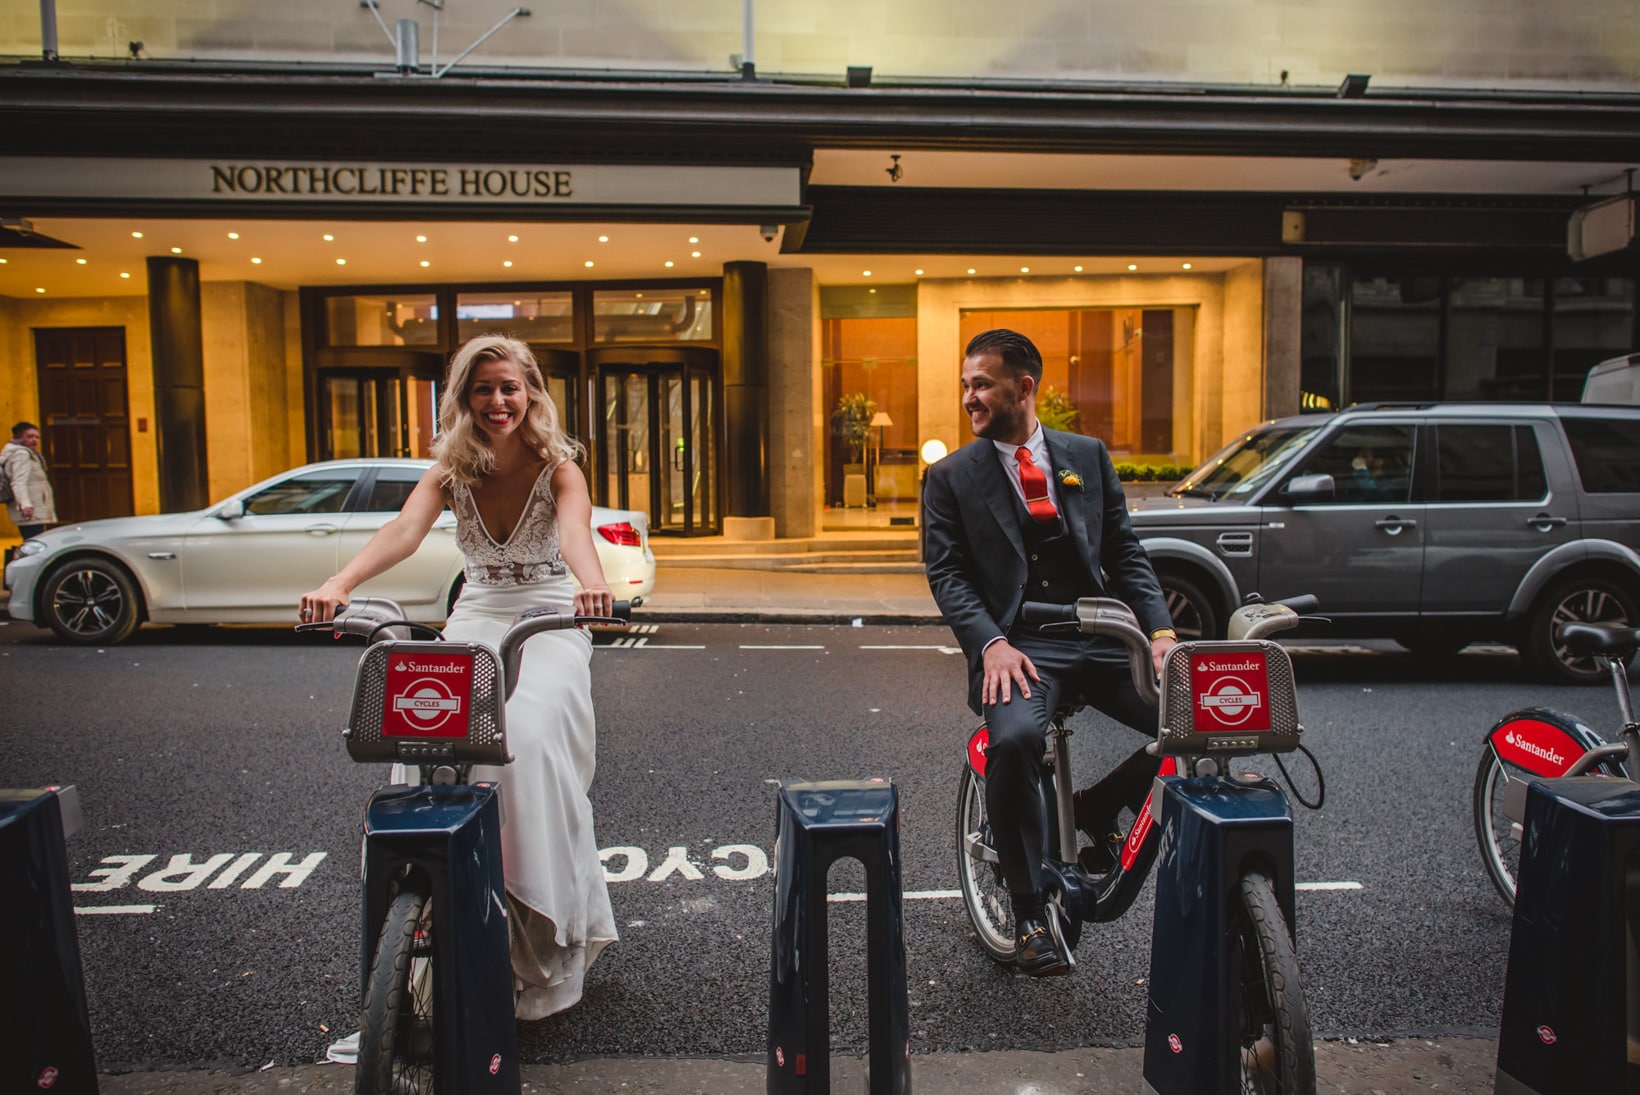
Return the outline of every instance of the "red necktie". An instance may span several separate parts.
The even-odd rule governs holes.
[[[1020,483],[1029,513],[1038,522],[1044,524],[1058,523],[1058,512],[1049,497],[1047,480],[1041,468],[1037,465],[1026,447],[1020,446],[1016,451]]]

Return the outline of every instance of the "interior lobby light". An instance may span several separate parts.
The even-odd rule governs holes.
[[[1189,262],[1185,262],[1180,265],[1183,270],[1188,270],[1192,269],[1192,264]]]
[[[586,260],[584,263],[584,267],[589,268],[593,268],[595,263],[591,260]]]
[[[322,239],[327,242],[331,242],[334,241],[334,235],[326,233],[322,237]]]
[[[691,251],[691,258],[697,258],[701,257],[701,251]]]
[[[674,262],[668,259],[664,264],[664,268],[671,268],[674,266]]]
[[[606,235],[600,235],[598,238],[598,242],[603,243],[609,242],[609,237]]]
[[[976,272],[976,268],[968,268],[966,272],[970,275],[974,275]]]
[[[862,271],[862,276],[867,277],[872,277],[872,271],[868,269]]]
[[[252,257],[250,261],[254,264],[261,264],[263,260],[259,257]]]
[[[1138,268],[1136,264],[1131,263],[1126,267],[1130,271],[1136,271]]]
[[[424,235],[417,235],[415,238],[417,243],[423,243],[427,242],[427,237]]]
[[[119,276],[123,279],[129,279],[131,275],[129,272],[121,272]]]
[[[170,250],[174,254],[182,254],[182,248],[173,246]]]
[[[925,271],[921,268],[914,269],[914,274],[917,276],[923,276]]]
[[[42,294],[46,292],[45,288],[41,287],[37,287],[35,291],[40,294]]]
[[[1082,265],[1077,265],[1073,267],[1074,272],[1080,273],[1083,272],[1084,268]]]
[[[505,267],[509,268],[513,266],[513,260],[504,260],[502,264]]]
[[[420,260],[420,267],[426,268],[430,266],[430,260]]]
[[[344,258],[338,258],[335,260],[337,265],[346,265],[347,260]]]
[[[240,238],[239,233],[235,232],[227,232],[227,237],[232,240],[236,240]]]
[[[508,236],[508,242],[513,243],[519,242],[519,236],[514,234]]]
[[[87,265],[88,260],[84,258],[78,258],[75,262],[79,265]]]
[[[1027,266],[1023,266],[1019,269],[1021,274],[1026,274],[1030,273],[1030,268]]]
[[[8,263],[8,260],[0,256],[0,265],[4,265]]]
[[[699,243],[699,238],[696,236],[692,236],[688,238],[688,243],[695,244]]]
[[[133,231],[131,234],[133,238],[142,239],[144,234],[140,231]]]
[[[925,441],[920,448],[920,456],[925,464],[934,464],[947,455],[947,448],[943,441],[936,438]]]

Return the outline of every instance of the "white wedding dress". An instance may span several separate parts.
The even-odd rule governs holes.
[[[539,633],[525,643],[517,688],[506,704],[506,731],[513,762],[505,767],[475,766],[472,779],[499,783],[503,824],[501,833],[518,1019],[540,1019],[579,1002],[586,971],[617,934],[597,842],[588,794],[595,768],[595,725],[590,681],[591,639],[583,628]],[[466,583],[443,632],[448,640],[482,642],[495,648],[519,611],[544,606],[571,612],[575,585],[561,557],[550,467],[540,473],[515,530],[501,543],[486,530],[468,487],[457,480],[451,490],[458,542],[464,556]]]

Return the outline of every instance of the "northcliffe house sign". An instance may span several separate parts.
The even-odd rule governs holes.
[[[0,199],[66,200],[232,202],[287,206],[310,204],[429,204],[447,207],[541,204],[654,207],[797,207],[801,200],[801,179],[797,167],[636,165],[376,163],[44,157],[0,158]]]

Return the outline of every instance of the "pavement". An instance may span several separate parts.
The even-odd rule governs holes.
[[[923,576],[917,573],[814,573],[679,565],[663,560],[654,597],[636,613],[643,622],[798,623],[854,625],[940,623],[940,615]],[[1476,1095],[1493,1092],[1496,1042],[1484,1032],[1470,1031],[1432,1037],[1321,1040],[1315,1044],[1319,1091],[1349,1095],[1437,1092]],[[917,1055],[910,1060],[912,1081],[923,1090],[1030,1095],[1100,1095],[1141,1091],[1143,1050],[1130,1046],[1091,1046],[1051,1053],[1011,1051]],[[751,1095],[768,1090],[762,1059],[621,1057],[523,1066],[524,1092],[596,1095]],[[104,1095],[337,1095],[353,1091],[353,1068],[324,1063],[266,1068],[239,1073],[217,1070],[138,1072],[100,1075],[99,1088]],[[832,1060],[832,1089],[840,1091],[868,1091],[868,1071],[862,1058],[839,1057]]]

